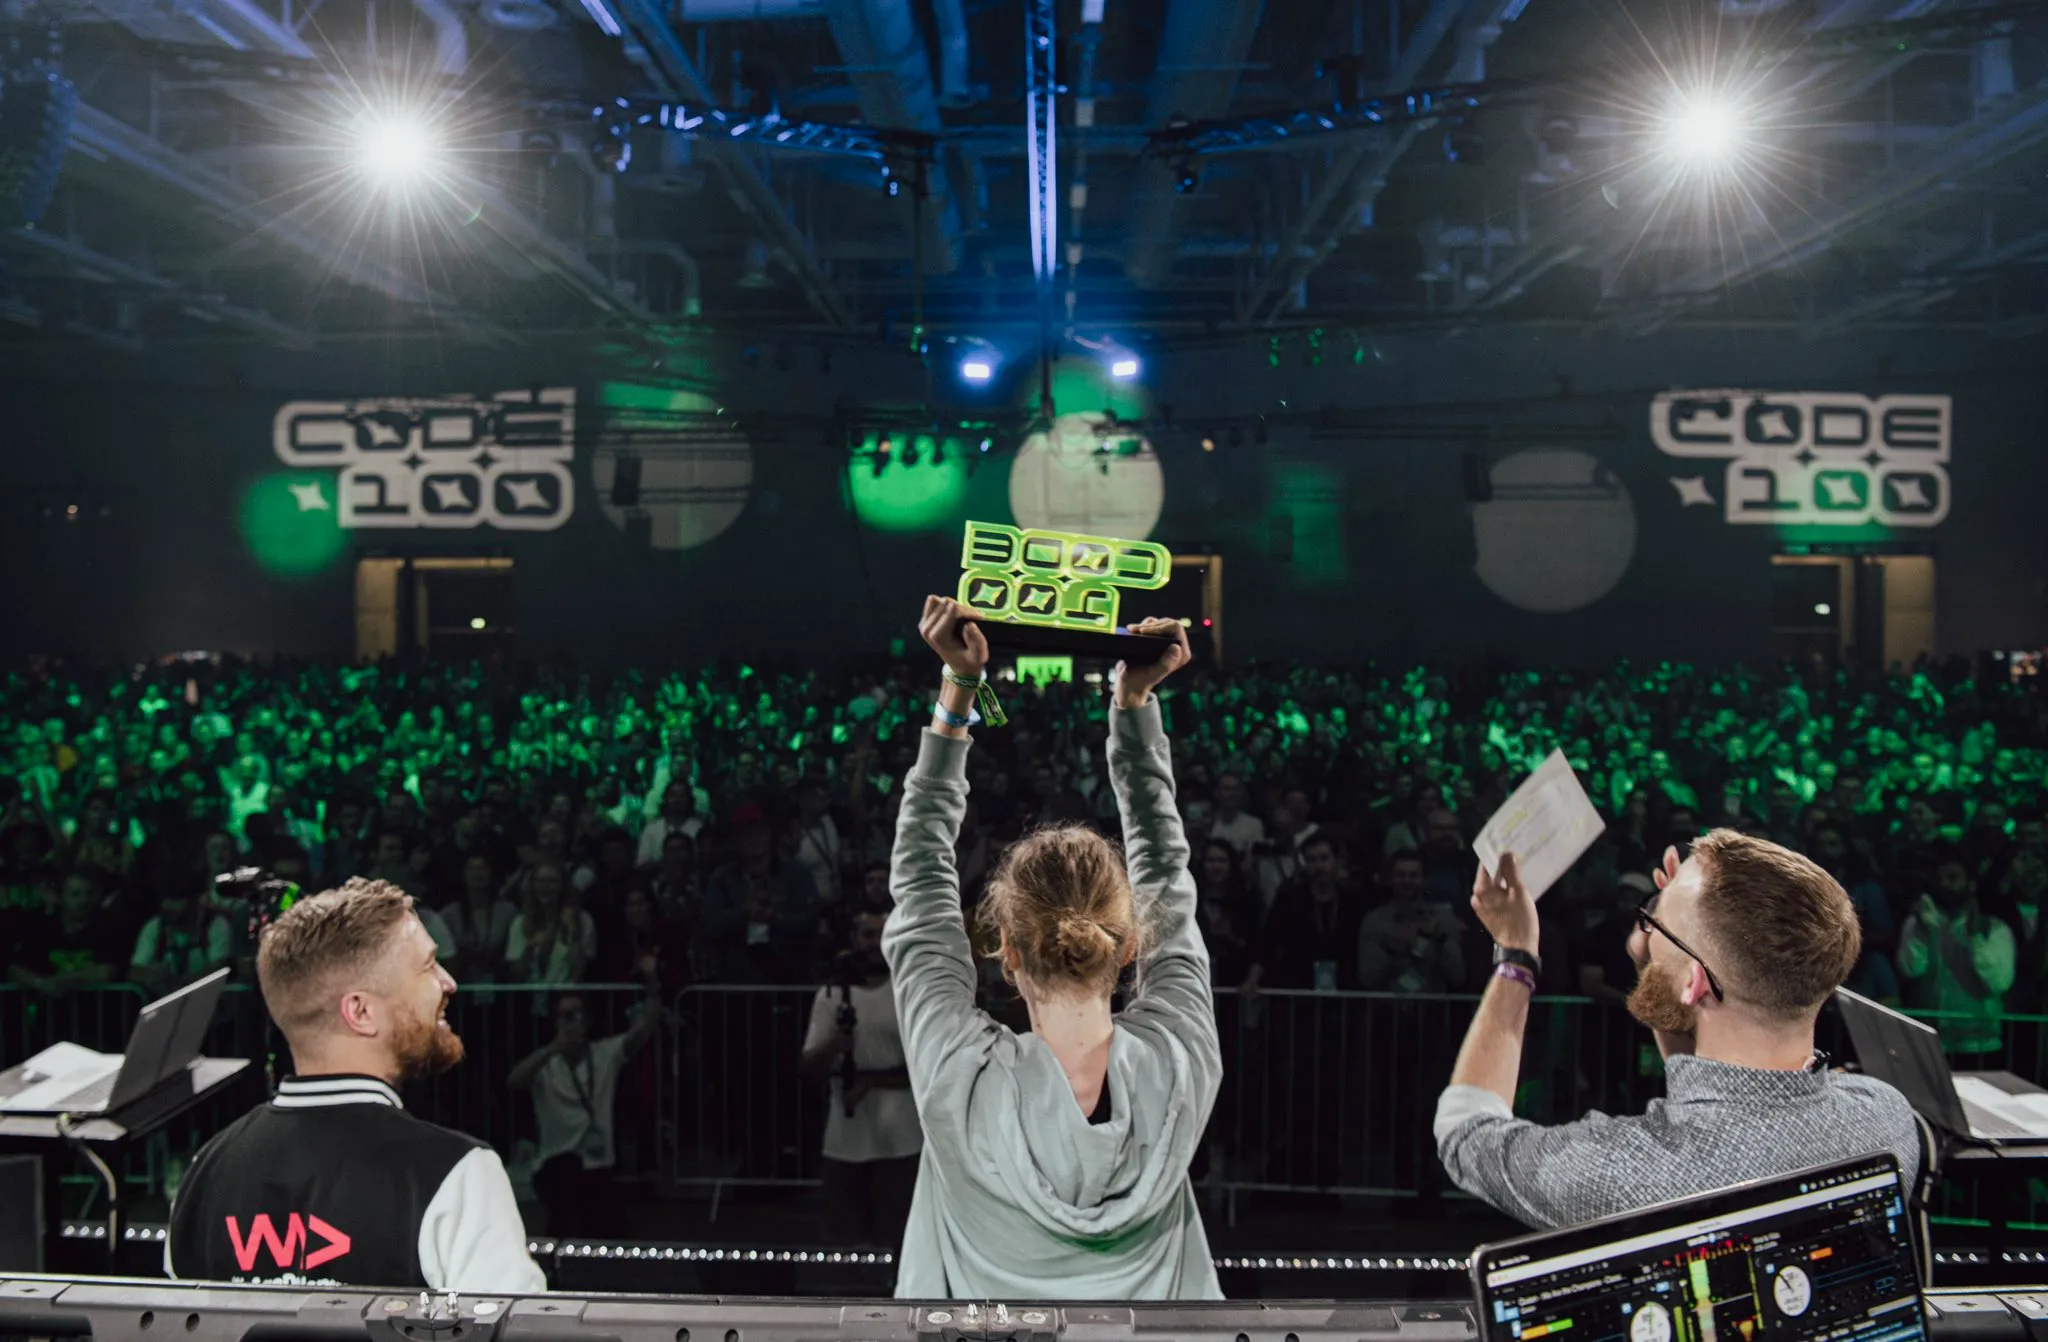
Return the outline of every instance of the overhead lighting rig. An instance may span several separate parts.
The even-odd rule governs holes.
[[[1165,156],[1178,165],[1195,156],[1268,149],[1278,145],[1428,120],[1438,120],[1525,93],[1529,86],[1497,82],[1486,84],[1458,84],[1416,89],[1401,94],[1286,113],[1233,120],[1194,122],[1149,133],[1144,154]]]

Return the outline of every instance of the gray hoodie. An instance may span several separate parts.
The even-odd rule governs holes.
[[[1017,1035],[976,1008],[976,968],[960,904],[953,848],[965,811],[967,741],[926,732],[903,794],[890,878],[895,905],[882,942],[893,976],[908,1069],[926,1140],[895,1293],[911,1299],[1220,1299],[1221,1295],[1187,1172],[1219,1089],[1222,1068],[1206,951],[1195,922],[1196,890],[1174,794],[1169,751],[1156,699],[1137,711],[1112,711],[1107,752],[1134,893],[1156,932],[1133,999],[1114,1022],[1108,1069],[1111,1120],[1091,1127],[1058,1060],[1036,1035]]]

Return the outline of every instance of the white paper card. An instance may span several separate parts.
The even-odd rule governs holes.
[[[1488,873],[1497,872],[1499,857],[1508,852],[1515,856],[1520,877],[1532,899],[1540,898],[1604,832],[1605,822],[1596,811],[1562,751],[1553,751],[1510,797],[1474,839],[1474,849]]]

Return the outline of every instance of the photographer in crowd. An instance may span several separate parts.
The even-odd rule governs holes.
[[[868,908],[852,916],[848,947],[835,960],[833,983],[819,990],[813,1005],[799,1070],[809,1080],[829,1080],[831,1094],[822,1146],[822,1171],[827,1229],[833,1243],[898,1250],[907,1220],[922,1148],[922,1131],[911,1092],[890,972],[880,950],[886,911]]]

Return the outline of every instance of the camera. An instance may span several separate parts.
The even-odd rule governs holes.
[[[246,901],[250,910],[248,932],[252,942],[259,937],[262,929],[297,902],[301,894],[300,886],[265,869],[254,866],[238,868],[215,877],[214,890],[216,899]]]

